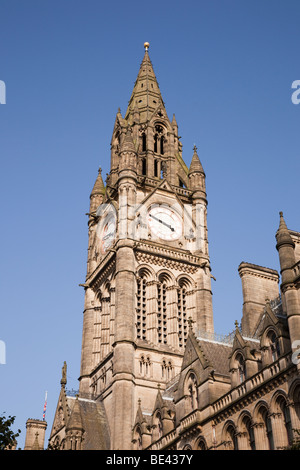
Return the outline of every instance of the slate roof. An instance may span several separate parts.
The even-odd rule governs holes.
[[[204,355],[213,368],[214,368],[215,372],[225,375],[229,375],[229,356],[232,350],[232,345],[230,344],[216,342],[204,339],[197,339],[199,345]]]
[[[104,406],[102,402],[96,402],[91,400],[87,400],[82,398],[78,398],[78,404],[80,408],[80,414],[82,423],[82,427],[85,431],[83,445],[83,450],[110,450],[110,444],[109,427]],[[72,412],[77,398],[67,396],[67,400],[70,411],[70,421],[72,421]],[[68,422],[67,427],[70,426]]]

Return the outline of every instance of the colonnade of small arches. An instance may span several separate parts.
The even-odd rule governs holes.
[[[293,429],[300,429],[300,384],[298,381],[296,386],[292,388],[292,392],[289,397],[283,390],[277,390],[272,397],[269,403],[263,399],[257,402],[252,412],[244,409],[236,420],[231,419],[227,420],[223,426],[221,436],[221,448],[229,450],[272,450],[288,448],[292,444],[294,436]]]
[[[288,394],[283,389],[276,390],[269,400],[262,399],[257,402],[251,411],[246,408],[236,417],[227,419],[224,423],[212,421],[206,428],[201,428],[200,432],[193,432],[194,437],[189,441],[183,439],[181,450],[208,450],[212,449],[227,450],[280,450],[288,448],[293,442],[295,429],[300,429],[300,381],[298,378],[292,385]],[[166,431],[166,411],[157,409],[147,424],[148,446],[158,441],[175,427],[175,412],[169,411],[168,427]],[[186,411],[198,408],[198,399],[194,373],[190,373],[186,379],[185,392],[187,407]],[[133,440],[136,449],[142,449],[144,439],[142,427],[140,423],[135,427]]]

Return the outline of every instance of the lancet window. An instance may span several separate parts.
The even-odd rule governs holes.
[[[278,338],[275,332],[271,332],[268,336],[268,337],[270,348],[271,357],[272,361],[276,361],[279,358],[280,354],[280,350]]]
[[[147,313],[146,306],[147,299],[146,298],[146,281],[145,277],[139,277],[137,280],[137,297],[136,320],[136,333],[138,339],[146,340]]]
[[[173,365],[171,361],[166,361],[165,358],[162,362],[162,378],[166,380],[173,378],[174,374],[174,369]]]
[[[239,381],[241,384],[246,378],[246,367],[244,357],[241,355],[243,354],[238,354],[236,358],[237,362],[237,366]]]
[[[146,135],[144,132],[142,135],[142,150],[143,152],[146,151]]]
[[[189,409],[193,411],[194,410],[199,406],[198,400],[197,381],[194,373],[191,373],[188,378],[186,383],[187,391],[187,396]]]
[[[158,309],[158,342],[166,344],[167,342],[167,288],[166,283],[163,279],[163,282],[159,283],[157,287]]]
[[[188,281],[182,279],[179,283],[179,287],[177,292],[178,314],[178,329],[179,347],[184,347],[187,337],[188,330],[187,325],[187,293]]]
[[[165,151],[165,139],[163,133],[163,128],[161,125],[157,124],[155,127],[154,140],[154,153],[157,153],[161,155],[164,155]]]

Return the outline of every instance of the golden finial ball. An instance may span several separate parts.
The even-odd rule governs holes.
[[[150,45],[149,42],[145,42],[144,45],[145,50],[147,51],[148,50]]]

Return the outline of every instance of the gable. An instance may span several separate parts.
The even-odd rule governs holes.
[[[69,419],[70,413],[70,411],[67,403],[67,399],[64,387],[62,387],[60,393],[55,413],[51,432],[50,437],[50,438],[55,434],[65,427]]]
[[[205,356],[196,339],[193,335],[194,334],[189,334],[187,340],[183,359],[182,364],[181,371],[191,366],[195,361],[199,361],[203,369],[207,368],[210,364],[208,360]]]

